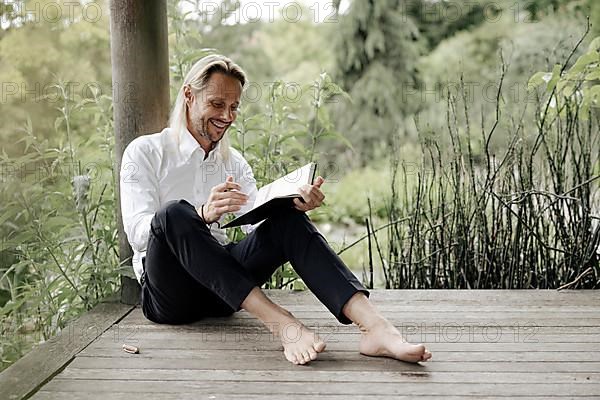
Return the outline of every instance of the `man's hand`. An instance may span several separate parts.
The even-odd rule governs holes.
[[[199,209],[197,211],[200,216],[204,215],[205,219],[205,223],[209,224],[218,221],[223,214],[240,210],[242,205],[246,204],[248,199],[248,195],[240,192],[241,188],[239,184],[234,182],[232,176],[228,176],[225,182],[213,187],[207,201],[203,206],[203,210]]]
[[[304,185],[299,188],[300,193],[304,201],[304,203],[297,198],[294,199],[295,209],[305,212],[319,207],[322,203],[325,197],[320,188],[324,181],[324,177],[318,176],[313,185],[307,184]]]

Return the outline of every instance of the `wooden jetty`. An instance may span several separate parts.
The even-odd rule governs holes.
[[[331,399],[417,398],[455,399],[462,398],[497,399],[600,398],[600,291],[500,290],[372,290],[371,300],[412,342],[425,342],[434,355],[428,363],[412,364],[385,358],[368,357],[358,353],[359,332],[356,325],[341,325],[310,292],[266,290],[267,295],[325,338],[328,347],[316,360],[304,365],[294,365],[285,360],[280,342],[257,320],[243,310],[228,318],[210,318],[186,325],[159,325],[145,319],[139,306],[129,306],[116,301],[105,301],[75,321],[58,336],[38,347],[0,374],[0,398],[45,400],[108,399]],[[123,343],[139,347],[139,355],[122,351]]]

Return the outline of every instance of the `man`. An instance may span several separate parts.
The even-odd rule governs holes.
[[[432,356],[424,346],[406,343],[398,330],[375,309],[368,299],[369,293],[347,268],[304,213],[320,206],[325,198],[320,188],[325,179],[318,177],[313,185],[305,185],[300,188],[304,202],[295,200],[295,205],[254,226],[243,226],[247,236],[238,243],[228,243],[224,231],[215,225],[228,213],[241,214],[251,207],[257,192],[256,183],[249,165],[239,152],[229,146],[225,132],[235,120],[246,78],[241,68],[226,57],[214,55],[199,60],[188,73],[178,94],[171,116],[170,127],[159,133],[138,137],[130,143],[123,154],[120,186],[122,215],[126,234],[134,252],[133,266],[142,287],[142,309],[146,318],[157,323],[179,324],[192,322],[208,316],[228,316],[242,308],[263,322],[282,342],[286,359],[295,364],[304,364],[315,359],[327,346],[316,333],[304,326],[289,312],[267,298],[259,288],[281,264],[289,261],[307,286],[342,324],[356,323],[361,330],[360,353],[373,356],[385,356],[411,362],[426,361]],[[286,335],[292,325],[294,335]]]

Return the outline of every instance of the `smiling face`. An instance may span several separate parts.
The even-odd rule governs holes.
[[[226,131],[236,118],[242,91],[241,82],[236,78],[216,71],[210,77],[204,90],[194,93],[192,89],[187,86],[184,90],[187,106],[187,125],[190,132],[202,147],[207,155],[223,137]]]

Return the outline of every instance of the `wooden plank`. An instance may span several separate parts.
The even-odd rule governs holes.
[[[246,351],[263,350],[280,351],[282,347],[281,342],[275,339],[238,338],[238,340],[224,341],[210,341],[182,339],[153,339],[120,341],[109,338],[100,338],[87,347],[85,351],[102,351],[114,348],[120,349],[123,343],[135,345],[142,351],[150,349],[195,350],[227,350]],[[428,350],[435,352],[471,352],[475,351],[534,352],[556,352],[600,352],[600,343],[546,343],[541,341],[536,343],[510,342],[493,342],[481,343],[440,341],[442,342],[427,342]],[[360,338],[357,334],[356,340],[340,342],[328,338],[326,342],[329,350],[342,351],[358,351]]]
[[[517,308],[515,305],[483,305],[473,304],[465,305],[443,304],[435,305],[429,304],[416,306],[412,305],[387,303],[381,304],[376,304],[377,309],[382,312],[391,312],[406,313],[425,312],[429,313],[444,312],[473,312],[477,313],[488,312],[508,312],[520,314],[530,312],[543,312],[547,313],[562,312],[585,313],[598,313],[598,306],[592,305],[560,306],[554,302],[548,305],[522,305]],[[293,313],[311,312],[330,313],[328,309],[322,304],[302,304],[284,304],[285,308]],[[243,309],[233,315],[243,315],[248,314]],[[141,309],[138,304],[134,313],[142,313]]]
[[[452,321],[456,320],[465,321],[481,320],[484,321],[512,321],[516,320],[521,321],[558,321],[563,320],[567,322],[583,319],[589,322],[587,326],[600,326],[600,313],[572,313],[568,312],[544,313],[540,312],[532,313],[500,313],[496,314],[484,313],[470,313],[462,311],[456,311],[452,313],[447,312],[427,313],[429,312],[396,313],[386,313],[385,317],[391,321],[393,320],[398,322],[407,321]],[[249,313],[239,312],[230,317],[216,318],[205,318],[198,320],[199,326],[221,321],[235,321],[241,323],[246,323],[256,321],[258,319]],[[295,317],[302,321],[323,320],[337,323],[337,319],[329,312],[301,312],[293,313]],[[152,325],[156,324],[142,316],[133,315],[122,322],[128,324]]]
[[[183,369],[146,369],[142,370],[120,369],[90,369],[68,368],[56,378],[74,380],[78,379],[99,380],[119,380],[126,376],[130,380],[185,381],[228,381],[313,382],[320,383],[333,381],[338,382],[362,382],[366,383],[387,382],[408,382],[485,383],[564,383],[585,382],[600,383],[600,373],[584,373],[580,372],[554,373],[540,372],[534,373],[496,372],[472,372],[466,373],[448,372],[356,371],[332,371],[310,370],[286,371],[226,369],[213,370]]]
[[[121,392],[101,393],[65,392],[50,392],[42,391],[32,398],[35,400],[148,400],[149,397],[147,393],[125,393]],[[419,400],[460,400],[470,397],[480,400],[507,400],[507,397],[501,396],[454,396],[445,394],[440,396],[423,395],[419,396]],[[163,393],[152,393],[151,399],[156,400],[199,400],[198,394],[193,392]],[[245,400],[282,400],[281,394],[261,394],[257,395],[245,394],[237,394],[229,393],[226,398],[232,400],[236,399]],[[322,394],[318,395],[311,395],[310,400],[348,400],[348,395],[344,394]],[[376,398],[395,400],[413,400],[416,398],[412,395],[407,396],[395,394],[389,395],[381,394]],[[307,400],[307,396],[301,393],[285,394],[285,400]],[[548,400],[548,396],[512,396],[521,400]],[[351,400],[373,400],[373,395],[367,395],[353,394]],[[573,400],[582,399],[582,397],[568,396],[561,396],[561,400]],[[207,395],[203,398],[210,399],[218,399],[224,397]]]
[[[458,314],[452,315],[447,314],[444,316],[429,318],[418,315],[411,317],[398,317],[391,315],[386,315],[387,319],[396,326],[401,325],[420,325],[424,324],[429,325],[471,325],[482,326],[486,325],[507,327],[512,326],[537,326],[554,327],[567,326],[590,327],[600,327],[600,318],[585,318],[581,317],[565,318],[557,318],[551,315],[543,317],[527,318],[521,318],[517,317],[513,318],[500,316],[496,317],[490,316],[481,317],[477,316],[466,316]],[[212,325],[216,323],[223,326],[264,326],[258,319],[248,318],[233,318],[209,319],[204,319],[189,325],[192,326],[203,326]],[[327,325],[334,326],[340,322],[330,316],[329,318],[299,318],[306,326],[321,325]],[[132,318],[122,322],[125,324],[130,324],[144,326],[149,326],[158,325],[153,322],[142,319]]]
[[[24,398],[41,386],[65,366],[73,357],[115,323],[122,319],[128,312],[132,310],[132,306],[125,305],[115,301],[115,297],[111,297],[77,319],[65,327],[58,335],[35,347],[28,353],[9,367],[0,373],[0,399],[19,399]]]
[[[227,335],[263,333],[269,335],[268,329],[260,324],[243,326],[222,323],[225,320],[217,320],[209,325],[207,321],[202,324],[178,325],[154,324],[149,325],[127,324],[115,325],[109,333],[118,337],[132,337],[136,335],[207,335],[211,337],[218,334]],[[437,325],[424,323],[420,324],[410,323],[400,323],[395,325],[403,334],[442,333],[463,332],[466,336],[470,331],[480,335],[486,330],[491,331],[493,327],[507,328],[501,331],[508,333],[517,332],[527,334],[543,335],[547,334],[568,335],[600,335],[600,327],[570,326],[549,327],[526,325],[509,326],[489,325],[487,327],[464,323],[460,324]],[[359,333],[358,327],[354,325],[343,325],[336,322],[313,324],[305,324],[312,329],[320,329],[319,332],[344,335],[355,334]]]
[[[360,356],[365,359],[347,359],[324,357],[301,367],[313,370],[359,371],[425,371],[434,372],[438,371],[455,372],[581,372],[595,373],[600,371],[600,361],[584,362],[573,361],[568,358],[555,362],[502,361],[492,362],[483,362],[479,360],[464,361],[459,363],[442,361],[437,359],[422,365],[414,365],[385,358],[375,358]],[[257,364],[256,359],[245,357],[232,360],[221,357],[215,359],[201,358],[162,359],[158,358],[144,358],[134,354],[130,357],[78,357],[68,366],[74,368],[125,369],[225,369],[265,370],[265,366]],[[287,370],[298,371],[298,367],[286,361],[282,353],[280,358],[275,360],[268,365],[268,369],[276,371]]]
[[[454,298],[451,293],[447,293],[445,298],[441,297],[436,299],[405,298],[401,296],[380,298],[372,295],[369,300],[380,309],[417,310],[424,309],[439,310],[448,309],[452,310],[463,309],[470,310],[483,308],[518,311],[523,307],[524,309],[565,308],[597,309],[594,302],[600,302],[597,295],[570,297],[533,297],[529,296],[519,297],[479,299],[475,297],[471,298]],[[279,296],[270,296],[272,300],[290,310],[299,309],[315,309],[327,310],[323,304],[312,294],[301,297],[294,295],[289,299]]]
[[[449,310],[435,311],[414,310],[410,312],[394,311],[382,312],[391,322],[397,325],[404,324],[428,325],[443,324],[463,324],[515,326],[516,324],[525,325],[550,326],[587,326],[600,327],[600,307],[590,308],[585,311],[560,310],[512,311],[472,310],[474,309],[465,310],[458,308],[451,312]],[[217,324],[222,325],[257,326],[263,326],[257,319],[246,311],[242,310],[230,316],[217,318],[210,317],[185,325],[190,326],[205,326]],[[341,325],[328,310],[303,310],[292,313],[305,324],[320,324]],[[121,325],[155,326],[160,325],[146,319],[140,310],[136,309],[122,321]]]
[[[450,303],[423,304],[416,305],[403,303],[398,304],[387,302],[373,302],[379,311],[386,312],[414,312],[418,311],[429,312],[455,312],[459,311],[476,312],[506,312],[521,313],[533,311],[537,311],[549,313],[558,312],[581,312],[598,313],[598,306],[594,305],[578,305],[562,306],[553,302],[548,305],[538,305],[522,304],[517,307],[513,305],[477,304],[471,304],[459,305]],[[330,312],[322,303],[299,303],[297,304],[285,304],[285,308],[292,312],[313,311]],[[235,315],[243,314],[242,310]],[[138,308],[141,313],[141,308]]]
[[[600,290],[568,290],[559,292],[555,290],[491,290],[487,289],[475,290],[455,290],[431,289],[418,290],[412,289],[408,290],[400,289],[395,290],[385,289],[370,289],[370,299],[375,302],[393,300],[401,303],[411,301],[424,301],[456,302],[465,301],[488,305],[491,300],[498,304],[504,304],[510,302],[517,304],[537,304],[537,302],[553,301],[557,304],[574,305],[589,305],[600,300]],[[283,301],[288,304],[293,304],[297,302],[307,303],[318,300],[311,291],[290,291],[270,289],[271,290],[263,290],[267,296],[274,300]]]
[[[547,322],[557,322],[559,325],[543,325],[536,320],[520,319],[522,318],[505,319],[489,317],[479,319],[479,323],[472,320],[460,320],[460,314],[455,313],[452,318],[448,317],[441,319],[416,319],[395,318],[388,315],[385,317],[397,327],[436,327],[440,325],[455,326],[482,326],[486,325],[501,326],[532,326],[555,328],[567,328],[583,331],[587,330],[591,332],[600,331],[600,325],[595,325],[594,321],[586,323],[583,321],[578,324],[569,324],[580,319],[572,319],[564,323],[564,319],[543,320]],[[204,318],[192,323],[172,325],[155,323],[147,320],[125,320],[120,323],[121,327],[131,328],[137,326],[144,329],[155,330],[170,330],[171,328],[190,331],[201,329],[209,329],[213,326],[224,327],[228,326],[248,328],[265,326],[258,319],[250,318],[238,318],[234,315],[230,317],[214,318]],[[356,331],[356,324],[342,324],[333,318],[312,319],[298,318],[304,325],[339,327],[347,330]]]
[[[326,385],[308,385],[304,382],[278,382],[276,386],[267,381],[244,382],[228,381],[227,383],[211,381],[169,381],[168,385],[161,381],[145,380],[113,380],[109,381],[97,380],[69,380],[55,378],[44,387],[44,391],[79,392],[90,392],[105,393],[110,392],[143,393],[147,394],[189,392],[210,395],[236,393],[252,394],[259,395],[267,391],[274,394],[284,395],[302,393],[308,396],[331,393],[351,395],[358,393],[365,395],[443,395],[449,393],[456,395],[467,395],[472,396],[493,394],[507,396],[521,396],[533,393],[543,396],[590,396],[600,394],[600,384],[587,382],[570,385],[548,383],[502,384],[491,383],[473,384],[452,383],[422,382],[427,384],[417,384],[410,382],[381,382],[371,385],[353,382],[330,382]]]
[[[489,318],[516,319],[524,319],[531,320],[540,319],[544,320],[549,319],[563,319],[567,320],[580,319],[589,319],[591,322],[600,324],[600,314],[599,310],[579,311],[578,312],[565,310],[548,311],[544,310],[528,311],[512,311],[478,310],[470,310],[456,309],[451,313],[456,314],[456,319],[465,320]],[[380,310],[387,318],[402,319],[407,320],[416,319],[421,320],[428,319],[432,320],[446,318],[451,310],[429,311],[419,309],[410,311],[386,311]],[[309,319],[321,319],[337,321],[331,312],[327,310],[303,310],[301,311],[292,311],[293,315],[300,320]],[[153,322],[146,319],[144,315],[140,312],[136,312],[129,315],[122,323],[128,323],[153,324]],[[256,317],[245,311],[239,311],[229,317],[224,317],[221,319],[232,320],[256,320]],[[212,317],[211,320],[221,320]],[[208,318],[200,320],[205,322]]]
[[[132,357],[144,359],[151,358],[169,359],[176,363],[179,359],[200,358],[211,359],[226,358],[234,365],[237,360],[252,359],[257,363],[267,364],[284,359],[283,352],[258,349],[250,352],[214,350],[199,350],[193,349],[181,350],[148,348],[138,354],[133,355],[125,352],[118,346],[110,348],[85,348],[76,357],[98,357],[102,356],[131,359]],[[521,353],[500,351],[490,352],[485,351],[457,352],[439,352],[434,355],[436,361],[445,361],[460,362],[476,360],[482,362],[513,361],[518,362],[527,361],[534,362],[559,361],[566,360],[582,362],[592,362],[600,360],[600,355],[596,352],[578,352],[574,353],[569,351],[563,352],[525,352]],[[370,357],[362,355],[357,352],[331,351],[321,352],[319,358],[323,360],[349,360],[366,362]]]
[[[249,331],[238,329],[233,331],[216,329],[211,331],[151,331],[140,329],[122,329],[105,332],[97,342],[101,345],[112,343],[141,343],[147,340],[152,341],[166,341],[170,343],[185,343],[194,344],[201,342],[211,346],[236,346],[243,342],[249,342],[261,344],[272,343],[279,343],[270,332],[256,329]],[[401,331],[408,341],[434,343],[442,342],[461,343],[493,343],[513,343],[592,344],[600,344],[600,335],[596,334],[565,333],[561,334],[549,334],[552,330],[540,330],[534,333],[512,330],[504,332],[499,338],[495,338],[491,335],[484,335],[482,330],[464,331],[434,330],[430,329],[425,331]],[[318,332],[328,343],[349,342],[356,343],[360,340],[359,333],[355,330],[351,332],[334,329],[323,330]]]

